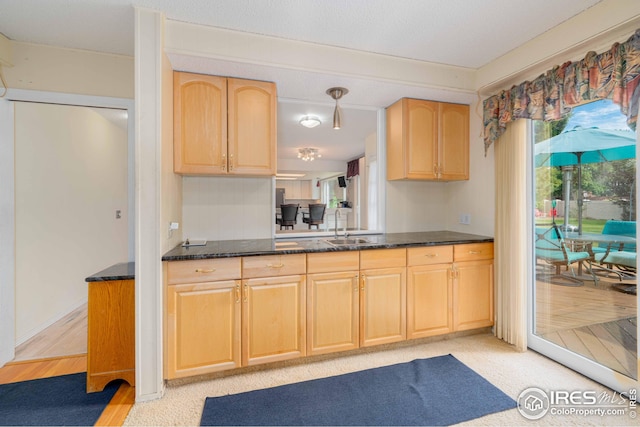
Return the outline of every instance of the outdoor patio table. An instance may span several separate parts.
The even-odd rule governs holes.
[[[592,250],[593,243],[605,244],[611,246],[612,250],[615,244],[621,251],[625,244],[636,244],[636,239],[637,238],[623,235],[619,235],[595,233],[586,233],[568,232],[564,235],[566,241],[571,245],[572,250],[587,251],[591,256],[591,261],[595,261],[594,254]],[[582,271],[582,262],[580,262],[578,266],[578,274],[581,275]]]

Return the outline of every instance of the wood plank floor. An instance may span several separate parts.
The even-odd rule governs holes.
[[[536,289],[536,334],[547,340],[637,380],[637,295],[616,291],[614,286],[621,282],[601,279],[597,286],[588,281],[581,287],[564,286],[538,281]]]
[[[78,354],[86,354],[87,350],[87,304],[84,304],[41,332],[20,345],[16,348],[14,361],[20,361],[73,355]]]

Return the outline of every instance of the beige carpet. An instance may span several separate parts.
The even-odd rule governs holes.
[[[488,334],[483,334],[423,343],[361,354],[352,354],[344,357],[286,366],[211,379],[180,385],[174,382],[166,388],[164,398],[155,401],[135,404],[123,425],[166,426],[198,425],[205,397],[231,394],[346,373],[365,369],[447,354],[451,354],[474,370],[515,400],[523,389],[537,387],[546,390],[594,390],[598,393],[611,390],[532,351],[518,353],[509,345]],[[572,416],[553,416],[548,414],[540,420],[533,422],[522,417],[516,408],[467,422],[460,425],[512,426],[521,425],[561,425],[592,426],[638,425],[638,421],[625,416],[592,417]],[[463,395],[460,402],[451,402],[451,410],[455,411],[457,405],[463,404]]]

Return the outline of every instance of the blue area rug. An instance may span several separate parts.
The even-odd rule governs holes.
[[[206,398],[200,425],[232,426],[243,425],[270,426],[328,426],[350,425],[369,426],[384,426],[449,425],[477,418],[489,414],[515,408],[516,402],[450,354],[446,355],[331,377],[227,396]]]
[[[54,377],[0,385],[0,426],[93,426],[119,387],[119,383],[115,382],[111,383],[101,392],[86,394],[86,373],[79,373]]]

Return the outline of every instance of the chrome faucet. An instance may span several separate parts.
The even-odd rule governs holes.
[[[338,218],[340,218],[341,217],[340,210],[339,208],[336,208],[334,215],[335,228],[334,229],[335,238],[337,239],[338,237]]]

